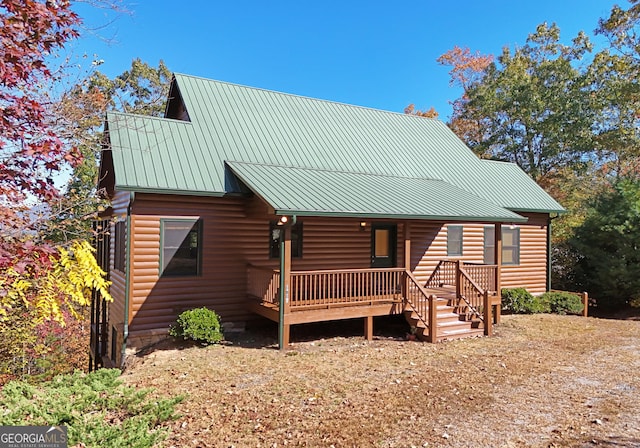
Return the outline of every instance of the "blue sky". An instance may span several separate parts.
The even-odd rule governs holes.
[[[77,7],[88,28],[108,25],[84,36],[72,48],[76,54],[95,54],[106,62],[99,69],[109,76],[114,76],[129,68],[132,59],[138,57],[155,66],[160,59],[173,71],[262,88],[369,107],[400,112],[411,102],[421,109],[434,106],[445,120],[451,112],[449,103],[461,94],[449,85],[448,69],[437,64],[436,58],[455,45],[497,55],[504,46],[523,45],[527,37],[542,22],[557,23],[562,31],[562,39],[569,42],[581,29],[591,35],[599,18],[607,16],[615,1],[603,0],[530,0],[386,1],[370,0],[278,1],[190,0],[182,2],[158,0],[140,0],[136,3],[123,0],[131,13],[118,15],[82,6]],[[624,8],[627,0],[618,0]]]

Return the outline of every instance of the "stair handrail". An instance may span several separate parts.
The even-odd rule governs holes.
[[[426,281],[425,286],[426,287],[431,284],[431,283],[439,274],[440,269],[445,260],[440,260],[431,274],[428,280]],[[408,271],[407,271],[409,275],[413,275]]]
[[[488,291],[480,287],[473,279],[465,269],[461,266],[459,269],[461,279],[464,278],[471,286],[477,293],[479,297],[483,297]],[[470,311],[482,321],[484,322],[484,313],[479,311],[469,300],[465,295],[461,293],[459,297],[461,299],[464,301]],[[461,286],[460,291],[464,290]]]
[[[437,330],[437,296],[428,292],[419,282],[417,278],[408,270],[405,271],[407,281],[405,288],[405,304],[408,304],[415,313],[421,323],[424,324],[427,331],[427,340],[430,342],[436,342],[438,337]],[[410,282],[423,300],[421,300],[419,305],[414,303],[411,299],[412,294],[410,290]]]
[[[404,295],[405,301],[411,308],[416,314],[420,320],[426,327],[429,331],[429,334],[432,335],[432,331],[434,330],[430,324],[430,318],[427,313],[426,317],[420,307],[413,303],[411,299],[411,295],[409,292],[409,282],[411,282],[416,289],[423,297],[425,301],[424,303],[429,303],[430,295],[420,283],[416,277],[408,270],[406,270],[405,273],[409,281],[407,284],[407,290]]]
[[[434,270],[427,281],[424,285],[425,288],[439,288],[446,284],[450,285],[454,283],[449,283],[445,280],[451,280],[454,281],[458,262],[457,261],[444,259],[439,261]],[[446,272],[445,268],[450,269],[450,272]]]

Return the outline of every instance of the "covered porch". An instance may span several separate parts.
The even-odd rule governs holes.
[[[247,265],[247,293],[249,310],[279,324],[279,347],[285,349],[288,345],[291,325],[343,319],[363,318],[364,338],[372,340],[374,316],[404,314],[412,331],[419,339],[432,342],[468,336],[492,334],[492,326],[500,320],[500,268],[502,249],[501,226],[496,224],[494,254],[497,264],[491,265],[463,262],[459,260],[440,260],[427,281],[420,281],[411,270],[411,224],[404,223],[404,257],[399,267],[310,270],[291,270],[291,227],[283,224],[280,248],[280,268],[276,269],[251,265]],[[375,245],[375,236],[371,239]]]
[[[499,319],[499,312],[492,313],[493,308],[499,309],[502,248],[502,224],[524,223],[527,218],[442,180],[316,169],[227,161],[228,170],[257,198],[250,210],[254,217],[266,216],[278,224],[272,229],[278,232],[279,267],[274,269],[273,264],[251,262],[247,269],[247,293],[249,310],[279,323],[279,344],[282,349],[288,345],[290,325],[351,318],[363,318],[365,338],[372,339],[374,316],[404,313],[416,336],[434,343],[467,332],[491,334],[491,324]],[[432,272],[417,271],[412,264],[413,254],[423,260],[433,257],[432,240],[426,236],[423,228],[465,223],[494,226],[493,265],[476,265],[442,258]],[[358,258],[348,262],[330,230],[315,233],[315,253],[296,259],[297,269],[292,268],[292,230],[298,221],[311,226],[319,220],[332,221],[349,226],[349,233],[342,236],[342,244],[349,246],[358,241]],[[322,269],[314,269],[321,262]]]

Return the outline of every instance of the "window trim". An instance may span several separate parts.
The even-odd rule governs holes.
[[[202,275],[203,238],[203,220],[200,218],[160,218],[160,245],[159,268],[159,277],[198,277]],[[196,226],[197,234],[197,250],[196,273],[186,273],[182,274],[170,273],[165,273],[166,266],[164,266],[165,250],[164,240],[165,238],[165,227],[167,223],[191,223]]]
[[[464,225],[447,225],[447,257],[462,257],[464,252]],[[460,232],[459,236],[460,236],[459,240],[455,240],[451,238],[451,230],[455,230]],[[460,247],[452,247],[452,243],[458,243]],[[455,251],[452,249],[459,249],[459,251]]]
[[[291,258],[299,259],[303,258],[303,242],[304,236],[303,223],[298,220],[295,224],[291,225]],[[269,224],[269,243],[268,248],[269,254],[269,259],[280,259],[279,246],[274,246],[273,244],[275,240],[272,237],[273,231],[278,228],[282,229],[283,225],[278,225],[278,221],[272,220]],[[296,244],[293,234],[295,229],[298,235]],[[278,247],[278,249],[274,251],[274,247]]]
[[[521,243],[520,234],[520,226],[502,225],[502,261],[501,266],[519,266],[520,264]],[[495,226],[484,226],[483,245],[483,260],[484,264],[495,265],[494,253],[495,241]],[[516,244],[507,246],[504,243],[504,237],[505,231],[514,231],[515,235],[514,240]],[[513,262],[505,262],[505,256],[504,258],[505,251],[515,249]],[[491,237],[493,244],[487,246],[487,234],[488,230]],[[490,254],[491,263],[488,263],[487,255]]]
[[[502,231],[502,265],[509,266],[516,266],[520,265],[520,254],[521,250],[520,235],[520,227],[516,226],[503,226]],[[515,244],[507,246],[504,242],[505,240],[504,236],[505,234],[505,230],[514,232],[514,240]],[[513,260],[513,262],[505,262],[505,251],[515,249]]]

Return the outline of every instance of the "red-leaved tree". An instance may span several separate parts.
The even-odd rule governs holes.
[[[78,307],[87,304],[90,288],[97,285],[108,298],[107,284],[92,255],[92,250],[87,241],[69,241],[63,246],[48,237],[46,223],[51,220],[51,204],[60,201],[61,193],[56,187],[54,180],[64,169],[76,166],[82,161],[82,154],[69,139],[62,136],[56,113],[59,101],[56,88],[67,74],[58,54],[70,40],[77,38],[81,21],[68,0],[0,0],[0,337],[6,343],[0,344],[0,375],[12,371],[17,359],[15,335],[29,336],[40,323],[53,319],[63,326],[69,313],[75,315]],[[27,352],[21,349],[23,359]]]

